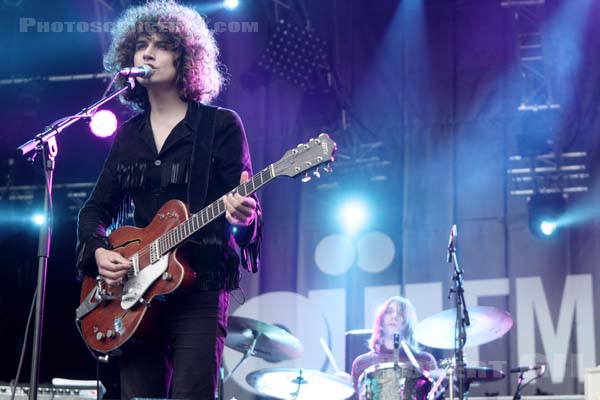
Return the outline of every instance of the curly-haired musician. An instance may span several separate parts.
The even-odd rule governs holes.
[[[122,101],[140,113],[120,127],[94,190],[79,214],[78,229],[78,267],[81,274],[102,277],[108,286],[120,285],[132,263],[110,248],[107,238],[109,227],[119,225],[133,206],[136,227],[146,227],[164,203],[174,198],[187,203],[192,212],[196,212],[247,180],[252,173],[248,145],[241,121],[234,111],[206,105],[220,93],[224,79],[219,69],[217,45],[203,18],[194,10],[169,0],[155,0],[140,6],[127,9],[116,23],[111,46],[104,59],[106,69],[113,74],[126,67],[148,65],[153,73],[147,78],[138,77],[135,89],[123,96]],[[177,292],[160,303],[160,312],[149,334],[124,346],[119,362],[121,374],[121,397],[208,399],[214,398],[226,332],[230,291],[239,287],[240,265],[253,272],[257,271],[260,242],[261,214],[256,198],[230,194],[224,197],[225,217],[217,219],[191,238],[187,249],[189,263],[196,273],[194,284],[189,290]]]

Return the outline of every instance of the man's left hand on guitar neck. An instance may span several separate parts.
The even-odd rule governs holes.
[[[237,193],[235,195],[231,194],[226,194],[223,198],[226,210],[225,217],[230,224],[238,226],[250,226],[256,217],[256,201],[251,197],[245,197]],[[241,175],[240,180],[240,184],[245,183],[249,178],[248,172],[244,171]]]

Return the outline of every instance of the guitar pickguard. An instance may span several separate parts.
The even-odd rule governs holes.
[[[139,300],[143,301],[142,297],[150,286],[165,272],[167,271],[168,265],[168,261],[170,253],[165,253],[159,260],[152,264],[145,267],[132,277],[127,280],[123,288],[123,294],[121,300],[121,307],[125,310],[127,310],[134,306]]]

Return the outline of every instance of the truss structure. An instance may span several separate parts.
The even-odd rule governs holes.
[[[506,0],[501,2],[501,6],[507,9],[512,13],[516,42],[516,53],[519,60],[522,79],[522,90],[521,101],[518,107],[519,111],[536,111],[560,108],[560,104],[556,103],[554,97],[547,66],[544,56],[544,43],[541,28],[546,14],[545,0]]]

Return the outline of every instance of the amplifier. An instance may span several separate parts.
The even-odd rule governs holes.
[[[97,398],[97,392],[95,388],[92,389],[87,387],[82,388],[66,386],[46,385],[39,385],[37,398],[41,400],[62,399],[76,400],[81,399],[93,400]],[[15,395],[15,400],[29,400],[29,384],[17,384]],[[12,389],[11,385],[7,383],[0,383],[0,400],[11,400]]]

